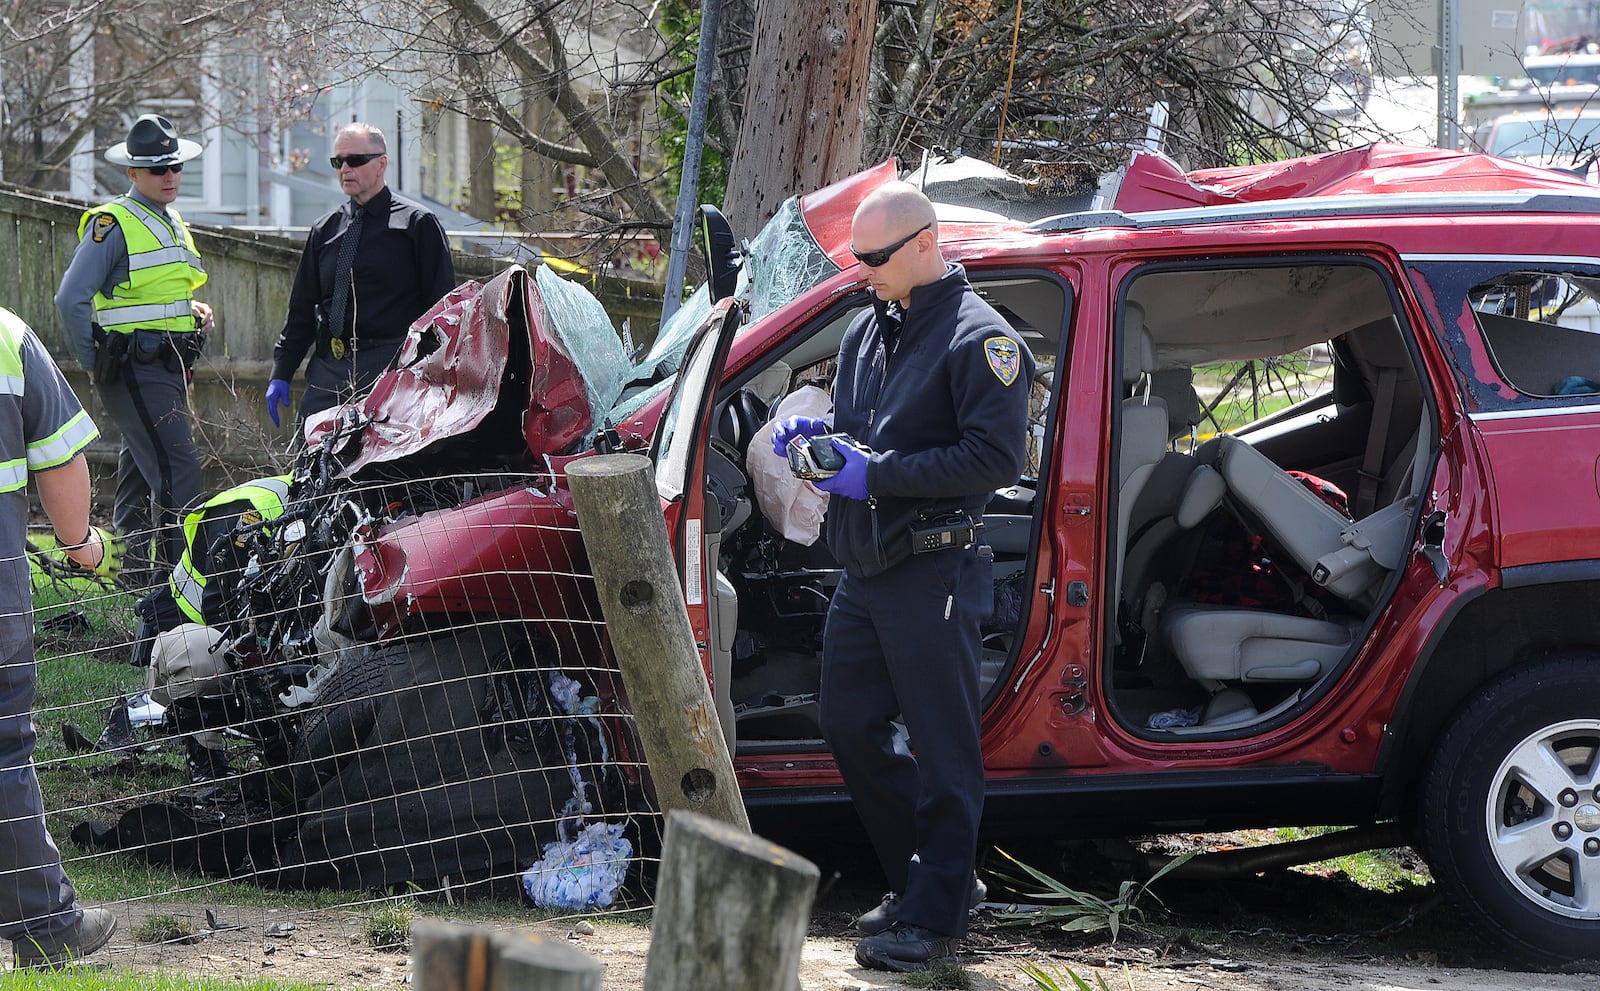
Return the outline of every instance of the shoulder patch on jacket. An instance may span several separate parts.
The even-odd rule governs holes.
[[[991,337],[984,341],[984,348],[989,367],[1004,386],[1010,386],[1017,379],[1020,369],[1020,359],[1019,348],[1007,337]]]
[[[90,231],[92,240],[97,243],[103,242],[117,223],[116,219],[109,213],[101,213],[94,216]]]

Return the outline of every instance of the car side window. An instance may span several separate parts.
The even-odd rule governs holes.
[[[1482,410],[1510,409],[1530,406],[1591,402],[1600,394],[1600,266],[1517,264],[1453,266],[1441,261],[1413,266],[1413,274],[1423,274],[1444,324],[1444,337],[1458,368],[1458,378],[1473,405]]]

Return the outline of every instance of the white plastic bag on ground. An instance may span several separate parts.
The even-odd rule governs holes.
[[[625,878],[632,852],[631,843],[622,836],[624,825],[595,822],[584,828],[573,841],[557,841],[544,846],[544,856],[525,871],[522,877],[523,890],[537,907],[582,911],[611,906]]]
[[[819,535],[829,496],[790,473],[786,457],[773,454],[771,440],[777,423],[792,416],[827,417],[832,411],[831,399],[825,391],[814,386],[803,386],[784,398],[769,421],[756,431],[746,452],[746,467],[762,514],[786,539],[808,546],[814,543]]]

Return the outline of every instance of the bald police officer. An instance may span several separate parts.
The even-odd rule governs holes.
[[[843,335],[834,389],[833,429],[852,438],[830,441],[845,463],[836,476],[813,484],[831,495],[825,526],[829,548],[845,570],[826,617],[820,699],[822,729],[891,887],[881,904],[858,919],[857,962],[871,968],[911,972],[954,957],[967,928],[968,911],[985,893],[973,874],[985,783],[979,733],[981,625],[992,605],[992,551],[979,543],[976,525],[995,489],[1015,482],[1025,463],[1033,359],[1016,332],[971,286],[962,267],[943,258],[934,206],[915,186],[893,181],[869,193],[853,215],[851,250],[875,299]],[[794,416],[774,430],[774,450],[829,429],[823,420]],[[913,755],[899,742],[897,715],[909,733]]]
[[[163,575],[179,560],[183,549],[181,519],[202,488],[200,461],[189,418],[187,383],[212,318],[211,308],[193,296],[207,278],[188,228],[175,208],[184,163],[202,154],[201,145],[178,137],[171,121],[148,113],[135,120],[126,141],[107,150],[105,160],[125,168],[131,183],[130,191],[82,215],[79,231],[80,242],[55,297],[67,343],[77,361],[89,372],[106,411],[122,433],[112,523],[128,540],[128,570],[134,581],[152,576],[152,541],[155,570]]]

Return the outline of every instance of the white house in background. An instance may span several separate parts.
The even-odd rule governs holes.
[[[424,162],[429,150],[418,105],[383,78],[372,76],[352,85],[337,86],[318,97],[310,117],[283,128],[258,132],[249,113],[207,113],[204,107],[222,108],[226,99],[213,82],[202,83],[202,99],[154,98],[141,101],[127,112],[130,121],[140,113],[157,112],[175,121],[181,135],[203,142],[206,154],[188,165],[178,207],[193,222],[275,229],[304,228],[345,199],[329,163],[333,134],[342,123],[365,120],[384,130],[390,153],[389,185],[407,195],[443,206],[436,197],[456,198],[454,192],[430,183]],[[121,170],[104,162],[103,151],[125,135],[93,132],[87,137],[72,159],[69,193],[80,199],[98,200],[127,188]]]
[[[184,97],[150,98],[128,108],[121,128],[92,131],[77,147],[61,191],[83,200],[99,200],[127,189],[123,171],[103,161],[104,148],[125,138],[126,128],[139,113],[158,112],[175,121],[182,136],[204,142],[206,153],[188,166],[177,207],[194,222],[273,230],[300,231],[345,199],[328,161],[334,134],[341,124],[360,119],[378,126],[386,136],[390,158],[389,186],[432,207],[450,231],[496,233],[492,217],[476,218],[453,207],[465,203],[472,162],[468,119],[439,107],[429,75],[403,71],[411,56],[400,54],[394,75],[373,71],[315,94],[307,116],[287,125],[272,121],[258,127],[255,109],[243,95],[259,100],[269,85],[262,59],[221,52],[201,58],[212,69],[194,74]],[[616,111],[621,107],[608,83],[645,58],[636,48],[656,39],[631,8],[601,0],[568,39],[569,66],[591,103]],[[550,171],[524,196],[536,196],[546,207],[573,184],[556,163],[546,163]],[[634,106],[630,115],[636,135],[649,135],[657,129],[648,107]],[[643,151],[642,137],[626,144],[636,156]]]

